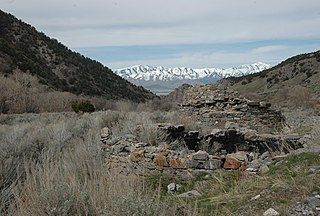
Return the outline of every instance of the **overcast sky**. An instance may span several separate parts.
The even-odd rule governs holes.
[[[274,64],[278,63],[293,55],[320,50],[320,0],[0,0],[1,9],[32,25],[49,36],[55,38],[70,48],[100,62],[113,69],[139,64],[170,67],[183,66],[196,68],[213,67],[230,67],[259,61]]]

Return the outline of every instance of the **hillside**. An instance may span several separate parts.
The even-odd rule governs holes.
[[[316,52],[298,55],[290,58],[271,68],[258,73],[248,75],[241,77],[229,77],[219,82],[220,86],[228,86],[236,90],[240,93],[249,97],[262,99],[272,101],[277,103],[280,105],[289,105],[293,103],[302,105],[311,101],[314,103],[319,103],[320,91],[320,51],[316,51]]]
[[[19,20],[13,16],[0,10],[0,73],[5,74],[10,74],[17,68],[24,72],[27,72],[37,77],[42,84],[46,85],[55,90],[70,92],[77,95],[98,96],[107,99],[125,99],[137,102],[142,102],[155,97],[152,93],[146,90],[142,87],[139,87],[116,75],[111,70],[100,63],[90,59],[78,53],[72,51],[55,39],[51,39],[43,33],[37,31],[34,27]]]

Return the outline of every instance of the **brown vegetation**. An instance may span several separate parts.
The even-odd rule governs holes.
[[[151,100],[144,103],[137,103],[127,100],[110,100],[100,97],[78,96],[68,92],[55,91],[40,83],[36,77],[16,69],[12,74],[0,75],[0,113],[32,113],[55,112],[63,112],[72,111],[72,103],[79,101],[90,101],[94,106],[96,110],[116,110],[125,112],[134,111],[145,111],[162,110],[166,111],[177,108],[176,102],[157,99]]]

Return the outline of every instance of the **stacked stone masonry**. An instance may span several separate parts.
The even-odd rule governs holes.
[[[185,91],[182,104],[180,104],[180,108],[181,112],[188,116],[192,116],[194,120],[203,123],[213,126],[223,126],[228,121],[237,122],[240,126],[262,131],[280,131],[285,124],[285,119],[281,112],[276,110],[271,109],[271,104],[267,102],[261,102],[251,101],[242,97],[236,92],[230,89],[225,89],[223,90],[219,89],[213,85],[197,85],[193,86],[189,86]]]

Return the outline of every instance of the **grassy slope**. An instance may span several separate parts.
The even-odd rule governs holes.
[[[288,59],[273,68],[258,73],[236,78],[229,78],[220,82],[224,85],[229,85],[236,90],[245,95],[254,95],[260,99],[275,100],[276,97],[280,97],[280,94],[288,94],[287,92],[297,88],[301,88],[309,91],[312,96],[310,97],[320,97],[320,89],[319,85],[320,81],[320,51],[317,52],[299,55]]]

